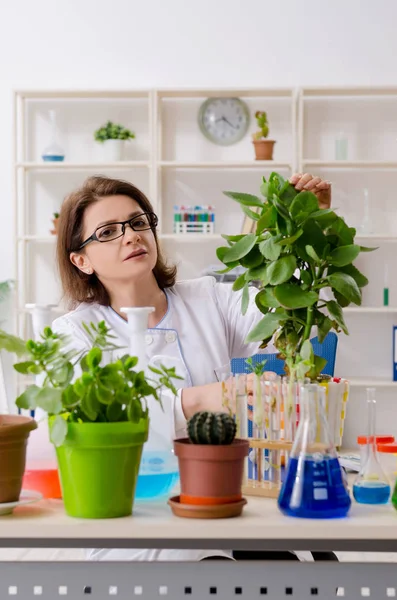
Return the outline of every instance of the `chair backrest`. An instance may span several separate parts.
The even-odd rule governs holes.
[[[322,343],[319,342],[317,336],[311,340],[315,354],[327,360],[327,363],[321,373],[333,376],[334,374],[338,336],[333,332],[329,332]],[[273,371],[280,375],[284,375],[284,360],[279,359],[276,354],[256,354],[252,357],[254,365],[266,359],[266,363],[265,367],[266,371]],[[250,371],[245,358],[235,358],[231,360],[231,370],[232,374],[238,374],[247,373]]]

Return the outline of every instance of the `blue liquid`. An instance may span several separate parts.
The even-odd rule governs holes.
[[[64,161],[64,155],[53,155],[47,154],[42,156],[43,161],[48,162],[60,162]]]
[[[344,483],[341,467],[337,458],[324,457],[317,461],[310,456],[304,460],[303,477],[297,477],[298,459],[290,457],[286,477],[278,498],[278,506],[283,514],[290,516],[305,518],[338,518],[346,516],[351,506],[351,500]]]
[[[135,500],[146,499],[144,500],[153,499],[159,499],[168,496],[173,487],[175,486],[179,479],[179,472],[172,472],[174,473],[144,474],[140,474],[138,477],[135,496]]]
[[[358,503],[369,504],[384,504],[388,502],[390,497],[390,487],[387,483],[375,481],[364,481],[360,484],[355,484],[353,487],[353,496]]]

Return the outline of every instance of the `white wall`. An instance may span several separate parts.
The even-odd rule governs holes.
[[[24,88],[191,87],[214,87],[332,85],[397,85],[395,58],[397,54],[397,39],[395,32],[397,17],[397,3],[393,0],[334,0],[330,2],[315,0],[145,0],[64,0],[12,0],[1,11],[2,31],[0,43],[0,172],[2,183],[0,201],[2,225],[0,240],[0,281],[13,276],[12,181],[12,90]]]

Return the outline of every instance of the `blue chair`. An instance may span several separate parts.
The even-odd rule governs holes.
[[[338,341],[338,336],[333,332],[329,332],[321,344],[316,337],[311,340],[315,354],[327,360],[327,363],[321,373],[334,376],[336,353]],[[284,366],[284,360],[277,358],[277,354],[256,354],[252,357],[254,365],[266,359],[265,371],[275,371],[279,375],[285,375]],[[249,373],[250,369],[246,362],[246,358],[233,358],[231,361],[231,371],[233,375],[240,374]]]

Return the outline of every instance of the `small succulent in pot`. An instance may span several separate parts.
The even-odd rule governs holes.
[[[187,430],[190,441],[194,444],[215,445],[227,445],[232,444],[236,434],[236,424],[234,418],[227,413],[202,411],[194,414],[187,423]]]

